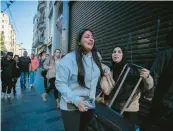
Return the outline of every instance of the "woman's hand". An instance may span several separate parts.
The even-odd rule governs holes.
[[[144,100],[145,99],[149,101],[152,101],[152,98],[148,98],[144,96]]]
[[[110,73],[110,71],[108,70],[104,70],[104,76],[108,76]]]
[[[148,78],[149,76],[150,71],[146,69],[141,69],[140,72],[140,77],[142,77],[144,79]]]
[[[83,101],[85,100],[82,96],[80,103],[79,102],[78,107],[79,111],[84,112],[88,111],[89,110],[85,109],[85,107],[89,107],[90,106]]]

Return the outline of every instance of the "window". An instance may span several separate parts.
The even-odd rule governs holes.
[[[4,28],[4,25],[2,25],[2,28]]]
[[[4,20],[2,20],[2,23],[4,23]]]

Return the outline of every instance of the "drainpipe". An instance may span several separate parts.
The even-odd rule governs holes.
[[[57,39],[58,33],[58,29],[57,31],[56,23],[58,15],[57,6],[57,1],[54,1],[53,8],[53,22],[52,26],[53,32],[52,37],[53,35],[52,40],[52,52],[51,50],[52,54],[51,52],[52,56],[54,51],[57,47],[57,45],[58,37]]]
[[[67,0],[68,1],[63,1],[63,20],[62,31],[62,35],[63,49],[64,50],[63,55],[67,54],[68,52],[68,48],[69,44],[68,46],[69,42],[69,1]]]

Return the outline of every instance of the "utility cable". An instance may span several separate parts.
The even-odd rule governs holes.
[[[10,1],[10,3],[9,5],[6,1],[7,7],[2,11],[1,12],[1,13],[5,12],[15,1]]]
[[[15,28],[17,32],[18,33],[19,33],[16,25],[11,12],[9,8],[8,8],[11,18],[13,21]]]

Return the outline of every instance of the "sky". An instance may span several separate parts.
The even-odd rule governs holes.
[[[18,44],[23,43],[21,46],[27,50],[29,52],[30,52],[32,47],[33,31],[33,26],[34,28],[33,22],[33,18],[37,11],[37,9],[38,1],[20,1],[14,0],[14,3],[9,7],[11,12],[11,15],[8,9],[3,13],[6,13],[9,17],[11,22],[15,30],[16,34],[16,41]],[[2,11],[7,7],[6,3],[11,3],[7,0],[7,1],[2,0],[4,1],[1,1],[1,11]],[[11,16],[12,15],[12,18]]]

